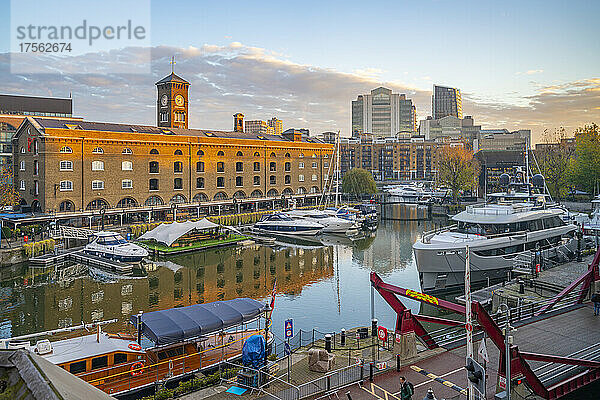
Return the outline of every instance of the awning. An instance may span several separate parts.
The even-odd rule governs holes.
[[[266,305],[250,298],[238,298],[231,300],[214,302],[151,312],[142,314],[142,334],[152,341],[157,345],[171,344],[213,333],[253,320],[263,312]],[[137,315],[131,315],[130,320],[137,330]]]
[[[191,221],[181,222],[164,223],[149,231],[140,236],[139,239],[146,240],[152,239],[170,246],[178,239],[194,229],[199,230],[213,229],[220,226],[212,222],[205,218],[196,222]]]

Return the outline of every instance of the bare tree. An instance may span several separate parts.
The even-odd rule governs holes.
[[[477,179],[479,168],[478,162],[473,157],[473,153],[463,147],[454,147],[446,146],[442,151],[438,166],[438,184],[445,186],[452,190],[453,201],[457,201],[460,191],[467,190],[475,190],[477,186]]]

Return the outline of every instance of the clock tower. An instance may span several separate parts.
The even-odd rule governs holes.
[[[173,72],[156,83],[158,93],[157,106],[157,126],[169,128],[188,128],[188,89],[191,84]]]

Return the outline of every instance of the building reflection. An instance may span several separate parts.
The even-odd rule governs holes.
[[[0,294],[0,308],[5,321],[0,328],[0,333],[3,337],[20,335],[100,320],[118,319],[119,323],[105,328],[111,331],[128,330],[127,322],[130,316],[140,311],[150,311],[241,297],[260,299],[269,296],[276,278],[278,292],[293,295],[300,294],[305,286],[333,276],[333,247],[285,247],[277,249],[256,245],[248,247],[239,247],[193,253],[150,263],[147,267],[148,276],[143,278],[121,279],[103,282],[92,279],[87,272],[79,266],[73,266],[68,274],[29,268],[14,276],[4,277]]]

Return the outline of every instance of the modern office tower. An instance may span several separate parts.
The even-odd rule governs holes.
[[[448,116],[454,116],[461,119],[463,118],[462,113],[462,100],[460,90],[456,88],[435,85],[433,86],[432,103],[432,113],[433,119],[439,119]]]
[[[370,94],[359,95],[356,100],[352,101],[352,135],[355,136],[366,133],[372,133],[376,138],[395,137],[400,133],[414,132],[416,129],[416,109],[411,99],[407,99],[405,94],[395,94],[389,89],[380,87],[372,90]]]
[[[270,133],[269,131],[269,127],[266,121],[260,120],[247,120],[249,121],[245,121],[244,128],[244,133],[262,134],[266,134]]]

